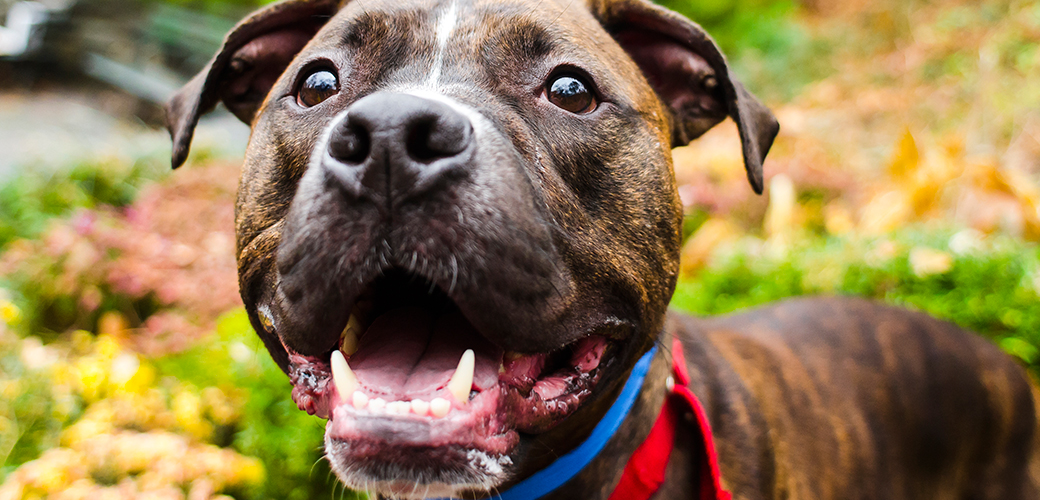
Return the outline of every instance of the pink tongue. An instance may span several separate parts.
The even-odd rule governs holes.
[[[482,391],[497,383],[499,365],[501,361],[501,350],[489,343],[457,311],[434,318],[427,309],[416,307],[403,307],[385,313],[377,318],[360,339],[358,349],[348,360],[363,389],[373,395],[386,395],[392,400],[403,400],[418,397],[429,397],[446,385],[455,371],[462,353],[467,349],[473,349],[476,355],[474,387]]]

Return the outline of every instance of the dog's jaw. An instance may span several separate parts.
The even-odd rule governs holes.
[[[374,492],[389,498],[400,499],[461,498],[468,492],[491,492],[507,478],[506,469],[514,464],[508,456],[493,457],[485,452],[471,449],[465,453],[467,461],[461,469],[434,475],[417,474],[415,470],[385,468],[381,470],[371,470],[363,464],[345,460],[347,443],[333,439],[326,435],[325,442],[326,458],[330,463],[337,476],[347,487],[360,491]]]
[[[412,383],[412,393],[390,383],[378,373],[368,373],[384,342],[363,337],[353,356],[359,369],[353,371],[340,351],[333,352],[330,360],[291,353],[289,374],[294,385],[293,396],[300,408],[328,419],[326,431],[326,453],[336,473],[348,486],[376,491],[392,497],[420,494],[452,488],[451,497],[463,491],[491,492],[510,478],[519,432],[538,433],[548,430],[575,411],[593,392],[602,372],[601,362],[610,342],[602,337],[588,337],[565,349],[570,357],[510,354],[471,336],[469,341],[478,345],[479,358],[470,350],[462,356],[471,360],[461,364],[445,384],[427,383],[418,389]],[[450,348],[438,334],[431,334],[427,351],[441,351]],[[462,377],[468,385],[463,395],[453,386],[462,371]],[[386,332],[377,332],[379,321],[364,334],[380,338]],[[430,365],[438,362],[421,357],[415,364]],[[404,492],[402,483],[418,485]],[[437,400],[445,406],[436,409]],[[430,378],[430,372],[419,374]]]

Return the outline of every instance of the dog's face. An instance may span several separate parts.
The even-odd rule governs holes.
[[[637,357],[649,348],[660,329],[677,274],[681,210],[671,170],[670,146],[688,141],[730,114],[741,127],[751,180],[761,186],[761,158],[776,132],[769,113],[729,77],[723,57],[698,27],[660,8],[638,1],[609,1],[587,5],[561,0],[368,0],[345,3],[295,0],[274,5],[239,24],[211,65],[173,99],[169,109],[177,165],[183,161],[197,117],[219,99],[253,128],[236,209],[240,289],[255,328],[293,382],[293,397],[301,408],[327,419],[326,452],[336,474],[350,486],[394,496],[478,496],[519,479],[545,459],[530,457],[534,435],[552,439],[561,454],[581,436],[572,420],[597,421]]]

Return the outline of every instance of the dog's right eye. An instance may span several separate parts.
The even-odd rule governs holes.
[[[332,71],[325,69],[318,69],[313,72],[305,79],[300,88],[297,95],[297,101],[301,106],[308,107],[313,107],[339,92],[338,78]]]
[[[576,114],[583,114],[595,108],[596,102],[589,85],[579,77],[570,75],[563,75],[554,79],[547,85],[546,94],[547,99],[558,107]]]

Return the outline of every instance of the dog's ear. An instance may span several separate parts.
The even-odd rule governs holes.
[[[341,0],[283,0],[251,14],[228,33],[221,49],[201,71],[172,97],[166,106],[166,121],[173,141],[172,166],[177,169],[186,160],[194,131],[200,116],[212,110],[218,101],[223,101],[229,110],[245,123],[251,123],[258,108],[277,79],[296,55],[339,8]]]
[[[729,115],[739,128],[748,179],[756,193],[761,194],[763,189],[762,163],[779,129],[779,125],[772,113],[737,81],[730,71],[725,58],[716,44],[701,27],[677,13],[643,0],[590,0],[592,12],[621,46],[639,66],[658,95],[670,109],[672,115],[673,147],[688,144]]]

